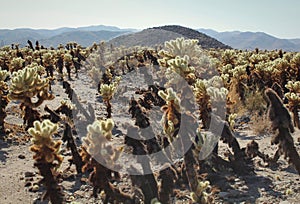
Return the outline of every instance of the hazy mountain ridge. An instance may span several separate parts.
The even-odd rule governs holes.
[[[252,50],[256,48],[263,49],[271,50],[280,49],[287,51],[300,51],[300,39],[283,39],[277,38],[271,35],[267,34],[263,32],[248,32],[234,31],[218,32],[214,30],[210,29],[206,29],[200,28],[201,29],[196,29],[200,32],[202,32],[226,44],[227,44],[236,49],[241,49],[246,50],[244,49]]]
[[[102,40],[108,40],[114,37],[127,33],[133,32],[138,30],[129,28],[127,29],[123,29],[113,26],[98,25],[96,26],[90,26],[74,28],[64,27],[56,29],[42,29],[20,28],[11,30],[9,29],[0,29],[0,46],[9,45],[14,43],[18,43],[22,46],[27,45],[27,40],[30,40],[34,42],[37,40],[42,44],[47,47],[51,46],[55,46],[55,47],[61,43],[65,44],[70,41],[75,41],[84,46],[89,46],[94,42],[98,42]]]
[[[27,46],[27,40],[34,42],[37,40],[43,45],[47,47],[52,46],[56,47],[60,43],[64,44],[71,41],[75,41],[84,46],[89,46],[94,42],[98,42],[102,40],[109,40],[118,37],[115,41],[111,41],[115,44],[128,46],[129,45],[140,45],[153,46],[155,43],[160,44],[165,41],[181,36],[188,38],[197,38],[203,48],[231,48],[252,50],[256,48],[269,50],[282,49],[286,51],[300,51],[300,39],[281,39],[262,32],[244,32],[236,31],[218,32],[214,30],[201,28],[199,29],[192,29],[180,26],[169,25],[165,26],[150,28],[153,30],[146,29],[140,32],[136,29],[130,28],[126,29],[122,29],[115,26],[97,25],[88,26],[75,28],[65,27],[54,29],[42,29],[20,28],[11,30],[9,29],[0,29],[0,46],[9,45],[13,43],[18,43],[22,46]],[[124,37],[123,34],[133,34],[128,36]],[[155,29],[162,31],[152,31]]]

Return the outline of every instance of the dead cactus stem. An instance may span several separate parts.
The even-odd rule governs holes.
[[[70,125],[67,123],[65,123],[65,127],[62,139],[64,142],[67,141],[67,147],[71,149],[72,157],[72,162],[75,164],[77,173],[81,173],[82,171],[83,162],[81,157],[78,151],[78,149],[75,143],[74,138],[72,134],[72,130]]]
[[[298,153],[295,148],[293,139],[291,133],[293,133],[294,129],[292,121],[288,111],[274,90],[267,88],[264,94],[268,97],[270,104],[268,112],[269,117],[272,122],[273,129],[279,131],[272,137],[272,144],[278,144],[278,149],[274,157],[274,161],[279,159],[280,155],[284,155],[285,159],[290,163],[294,165],[300,175],[300,158]]]

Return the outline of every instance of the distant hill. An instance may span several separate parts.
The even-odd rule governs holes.
[[[210,48],[221,48],[226,49],[230,47],[220,42],[213,38],[192,29],[180,26],[174,26],[170,25],[172,26],[167,26],[157,27],[146,29],[139,32],[132,33],[127,35],[123,35],[115,38],[110,41],[114,46],[121,46],[119,45],[128,46],[136,46],[136,45],[153,47],[157,45],[162,45],[166,41],[180,37],[183,37],[193,39],[198,39],[200,43],[198,43],[201,47],[205,49]]]
[[[30,40],[34,42],[37,40],[42,44],[47,47],[52,46],[56,46],[61,43],[65,43],[71,41],[75,41],[84,46],[89,46],[94,42],[98,42],[102,40],[108,40],[112,38],[123,34],[138,31],[135,29],[123,29],[113,26],[98,25],[96,26],[90,26],[74,28],[70,28],[66,27],[55,29],[36,29],[22,28],[10,30],[8,29],[0,29],[0,46],[9,45],[15,43],[17,43],[23,46],[27,45],[27,40]]]
[[[169,40],[179,38],[177,37],[182,37],[184,36],[177,33],[172,32],[163,30],[153,29],[149,28],[149,29],[142,30],[142,31],[129,34],[120,36],[112,39],[108,42],[115,46],[124,46],[128,47],[135,46],[141,46],[154,47],[158,45],[163,45],[164,42]]]
[[[209,29],[196,29],[200,32],[206,33],[208,35],[215,38],[224,43],[229,45],[234,48],[239,49],[245,49],[252,50],[256,48],[263,49],[271,50],[280,49],[287,51],[300,51],[300,39],[281,39],[270,35],[263,32],[242,32],[238,31],[224,32],[219,32]]]
[[[154,27],[154,29],[160,29],[173,32],[182,35],[187,38],[194,39],[198,39],[199,41],[199,43],[197,44],[201,45],[202,48],[206,49],[211,48],[215,48],[230,49],[231,47],[227,45],[226,45],[219,41],[205,34],[200,32],[193,29],[187,28],[182,26],[174,25],[166,25],[168,26]]]

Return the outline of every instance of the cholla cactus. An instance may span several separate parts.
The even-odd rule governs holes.
[[[51,53],[49,52],[47,52],[42,55],[43,64],[46,66],[48,66],[53,63],[53,58],[51,57],[53,57]]]
[[[5,79],[9,76],[9,72],[5,70],[2,70],[0,66],[0,81],[5,81]]]
[[[296,82],[291,81],[287,81],[289,82],[284,86],[288,89],[289,89],[290,92],[299,93],[300,93],[300,81],[294,81]]]
[[[168,136],[171,141],[177,134],[179,130],[181,117],[180,102],[180,100],[171,87],[166,90],[167,94],[163,91],[162,90],[158,91],[158,95],[165,101],[166,101],[166,105],[163,106],[162,109],[164,111],[164,115],[162,119],[163,127],[164,127],[164,131]]]
[[[58,125],[53,123],[49,120],[45,120],[41,122],[37,121],[34,122],[34,127],[32,127],[28,129],[28,133],[32,136],[33,136],[32,141],[33,145],[31,146],[30,150],[36,153],[34,157],[35,160],[40,161],[38,160],[43,161],[47,163],[52,163],[56,160],[60,166],[63,159],[62,158],[59,154],[60,147],[61,145],[61,141],[53,141],[52,137],[55,132],[56,134],[58,127]]]
[[[117,148],[108,142],[110,137],[111,139],[112,132],[111,132],[114,125],[113,119],[108,119],[104,121],[96,121],[92,124],[87,127],[88,132],[86,137],[83,140],[83,150],[82,154],[83,160],[86,164],[84,165],[83,170],[84,171],[89,167],[94,168],[89,177],[89,181],[93,184],[94,188],[93,193],[94,197],[97,197],[98,192],[104,190],[106,198],[105,200],[108,201],[109,199],[116,200],[123,203],[127,200],[133,200],[133,196],[125,193],[121,192],[118,188],[111,184],[111,180],[115,179],[121,175],[110,169],[115,169],[120,167],[116,163],[122,152],[123,148]]]
[[[8,97],[11,100],[19,100],[25,103],[25,105],[29,105],[33,107],[36,107],[41,104],[42,101],[45,100],[53,99],[53,96],[49,93],[48,92],[48,87],[49,83],[47,79],[41,79],[40,75],[38,73],[38,68],[31,68],[27,67],[22,70],[20,70],[17,72],[13,73]],[[39,101],[35,103],[30,102],[32,101],[29,99],[37,95],[39,99]]]
[[[285,94],[285,97],[288,99],[289,109],[292,113],[293,114],[293,118],[294,126],[297,126],[295,127],[300,128],[300,123],[298,113],[298,111],[300,107],[300,81],[294,81],[296,82],[290,81],[284,86],[288,89],[289,89],[289,92]]]
[[[227,98],[228,90],[224,87],[223,86],[223,78],[219,76],[215,76],[209,80],[205,80],[197,79],[193,87],[193,91],[197,102],[199,106],[200,114],[204,128],[208,128],[210,123],[210,114],[212,110],[212,104],[217,105],[216,108],[223,108],[218,106],[218,104],[224,105],[225,107],[225,103]],[[219,111],[223,111],[221,110],[216,110]]]
[[[188,59],[186,55],[184,58],[182,58],[178,56],[174,59],[171,59],[167,61],[167,63],[169,67],[166,72],[167,76],[172,84],[176,84],[181,81],[175,78],[182,77],[190,84],[192,84],[196,78],[195,73],[195,68],[191,66],[188,65]],[[173,73],[175,73],[175,77],[174,75]]]
[[[111,118],[106,120],[96,121],[92,124],[87,127],[88,134],[87,135],[83,140],[84,144],[84,148],[86,148],[86,151],[95,158],[99,157],[104,158],[108,162],[113,162],[117,160],[121,152],[119,151],[115,151],[113,156],[111,153],[111,148],[112,148],[108,142],[112,137],[112,130],[114,126],[114,122]]]
[[[228,117],[228,121],[230,129],[233,130],[234,128],[235,122],[235,118],[236,120],[237,115],[235,112],[234,114],[230,114]]]
[[[185,56],[194,57],[197,52],[199,48],[197,45],[198,44],[198,40],[192,39],[177,38],[176,40],[173,40],[165,42],[165,46],[167,50],[171,55],[176,56],[184,57]]]
[[[199,61],[196,55],[200,53],[200,48],[197,44],[199,40],[195,40],[180,38],[176,38],[178,39],[165,42],[166,50],[162,50],[157,54],[163,58],[158,60],[161,67],[160,73],[159,75],[165,76],[169,79],[169,83],[174,84],[178,84],[183,77],[190,85],[194,82],[196,78],[195,73],[195,68],[192,66],[190,66],[190,63]]]
[[[23,68],[23,64],[25,61],[25,60],[19,57],[15,57],[17,58],[14,58],[11,60],[10,67],[11,72],[14,72],[19,70]]]
[[[1,133],[5,132],[4,127],[4,120],[7,115],[5,109],[9,102],[7,98],[8,89],[8,85],[7,84],[4,80],[9,76],[9,73],[5,70],[1,70],[1,67],[0,70],[0,133]]]
[[[111,99],[113,96],[117,88],[117,84],[115,83],[111,83],[113,84],[101,84],[100,89],[100,94],[103,98],[103,100],[107,100],[106,101]]]
[[[229,64],[234,65],[236,59],[236,55],[235,50],[228,49],[226,50],[222,53],[222,64],[225,65]]]
[[[192,192],[191,195],[192,201],[196,203],[206,204],[207,203],[211,203],[213,202],[213,198],[211,194],[206,192],[208,191],[207,190],[211,188],[209,181],[198,181],[198,185],[196,191],[197,192]]]
[[[101,84],[100,89],[100,94],[103,98],[104,102],[106,103],[108,116],[106,117],[111,118],[111,113],[112,113],[110,100],[111,100],[114,94],[121,79],[121,77],[116,77],[115,81],[112,83],[108,85],[109,84]]]
[[[64,54],[64,58],[63,59],[65,66],[67,70],[69,80],[70,78],[71,80],[71,73],[72,59],[72,55],[67,53],[68,54]]]
[[[291,65],[295,68],[299,68],[300,66],[300,53],[296,53],[298,54],[295,54],[291,60]]]
[[[42,104],[44,100],[51,100],[55,97],[48,92],[49,84],[48,79],[42,79],[38,73],[38,67],[31,68],[27,67],[23,69],[16,72],[12,74],[11,84],[9,88],[8,99],[21,101],[21,108],[24,109],[23,119],[25,125],[27,122],[27,127],[32,127],[35,120],[39,120],[39,114],[36,110],[32,110]],[[39,99],[33,103],[32,98],[36,96]]]
[[[54,141],[52,138],[53,134],[58,130],[58,125],[53,123],[49,120],[44,120],[43,122],[35,121],[34,123],[34,127],[28,129],[28,133],[33,137],[32,141],[33,145],[29,149],[36,154],[32,158],[36,161],[34,165],[39,169],[40,173],[43,178],[42,180],[47,190],[45,197],[50,199],[51,203],[59,203],[57,204],[63,203],[63,195],[60,187],[59,187],[55,177],[55,170],[59,167],[63,160],[63,158],[59,153],[62,142],[60,141]]]

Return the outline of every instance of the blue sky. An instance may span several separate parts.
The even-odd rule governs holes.
[[[9,29],[25,27],[34,28],[78,27],[92,25],[111,25],[123,28],[136,28],[141,29],[160,25],[173,24],[180,25],[192,28],[210,28],[219,31],[231,31],[235,30],[246,31],[261,31],[282,38],[300,38],[300,0],[294,0],[205,0],[130,0],[0,0],[0,29],[9,28]]]

